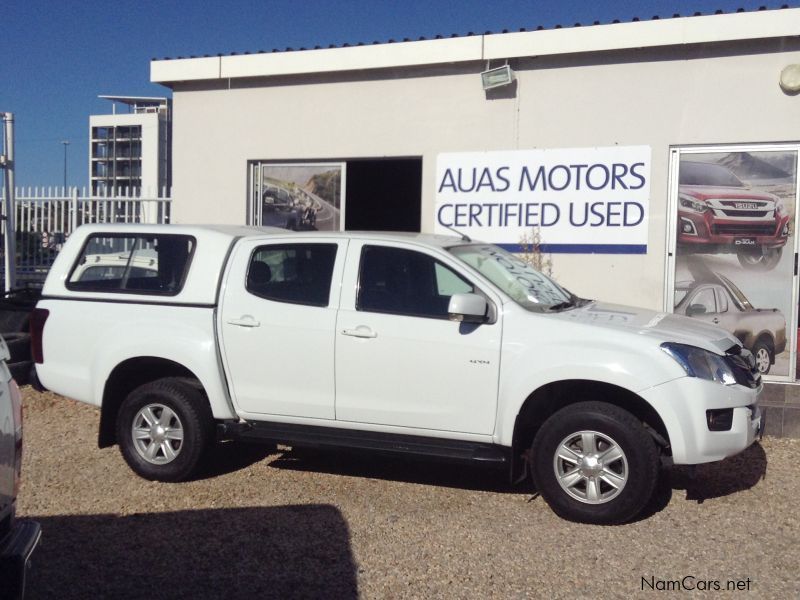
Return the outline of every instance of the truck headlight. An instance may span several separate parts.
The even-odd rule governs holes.
[[[661,349],[680,364],[688,376],[717,382],[726,385],[733,385],[737,383],[732,368],[724,357],[700,348],[683,344],[669,342],[661,344]]]
[[[679,198],[680,205],[685,208],[694,212],[701,213],[707,212],[710,207],[704,202],[699,201],[688,195],[681,194]]]

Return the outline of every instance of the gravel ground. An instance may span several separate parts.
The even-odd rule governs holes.
[[[707,580],[712,591],[683,594],[693,597],[797,598],[800,594],[800,523],[794,510],[800,494],[797,459],[800,454],[800,440],[767,438],[736,458],[699,468],[694,479],[678,468],[664,482],[646,516],[630,525],[611,527],[589,526],[560,521],[530,487],[510,487],[498,471],[343,453],[304,452],[229,444],[219,448],[202,478],[179,485],[142,481],[126,467],[117,449],[96,448],[97,409],[26,388],[25,395],[25,453],[19,513],[41,522],[44,536],[34,556],[29,598],[451,598],[623,598],[658,595],[658,590],[675,589],[675,580],[700,589]],[[750,591],[725,592],[729,580]]]

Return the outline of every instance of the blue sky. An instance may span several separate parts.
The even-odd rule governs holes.
[[[71,142],[68,148],[68,185],[87,185],[88,173],[88,115],[110,113],[111,103],[97,98],[99,94],[169,96],[171,90],[149,82],[150,59],[156,58],[307,47],[448,35],[564,25],[664,16],[734,11],[740,7],[751,10],[761,7],[800,6],[800,0],[553,0],[547,1],[523,0],[333,0],[228,0],[223,2],[175,0],[124,2],[85,0],[5,0],[0,8],[0,111],[15,113],[17,184],[23,186],[62,185],[63,177],[64,139]]]

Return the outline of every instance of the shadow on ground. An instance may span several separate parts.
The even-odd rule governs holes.
[[[260,508],[206,510],[140,514],[125,516],[106,515],[31,517],[42,525],[42,539],[33,557],[26,599],[144,598],[152,599],[183,598],[358,598],[356,570],[351,551],[348,526],[338,509],[327,504]]]
[[[471,490],[504,493],[533,493],[533,488],[528,482],[518,485],[510,484],[507,469],[481,465],[442,461],[406,456],[393,456],[376,453],[340,450],[295,448],[281,453],[270,463],[271,467],[298,471],[321,472],[331,474]]]
[[[685,490],[687,500],[693,500],[702,503],[703,500],[721,497],[737,493],[751,488],[767,477],[767,456],[760,443],[755,443],[743,452],[737,455],[721,461],[697,466],[694,473],[687,467],[674,467],[671,474],[671,485],[674,490]]]
[[[251,444],[231,441],[227,441],[215,445],[209,453],[207,461],[195,479],[208,479],[235,472],[248,467],[260,461],[277,452],[275,445],[261,444]]]
[[[208,469],[201,477],[210,477],[234,471],[271,456],[269,467],[304,472],[315,472],[346,476],[497,493],[538,495],[530,478],[518,484],[509,483],[507,469],[473,464],[441,462],[427,459],[348,450],[297,448],[276,450],[272,447],[235,443],[218,448]],[[718,462],[700,465],[693,469],[685,466],[676,466],[663,471],[651,501],[636,520],[646,519],[667,507],[675,491],[685,491],[685,500],[701,503],[705,500],[735,494],[753,487],[767,475],[767,456],[761,445],[756,443],[738,455]]]
[[[664,509],[669,503],[672,497],[673,491],[685,491],[685,499],[701,504],[706,500],[738,493],[753,487],[767,475],[767,457],[763,448],[759,443],[755,443],[743,452],[727,459],[694,467],[676,466],[664,471],[649,504],[637,520],[645,519]]]

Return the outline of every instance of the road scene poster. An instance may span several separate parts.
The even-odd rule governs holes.
[[[297,231],[302,230],[337,231],[341,229],[342,221],[341,217],[344,181],[344,163],[258,163],[256,167],[252,193],[253,203],[253,220],[256,225],[284,228]]]
[[[795,366],[790,364],[793,316],[797,310],[793,290],[795,230],[795,208],[797,197],[797,150],[765,150],[755,148],[732,152],[680,153],[676,223],[677,227],[674,298],[674,312],[717,325],[733,333],[755,355],[757,366],[763,375],[794,376]]]

